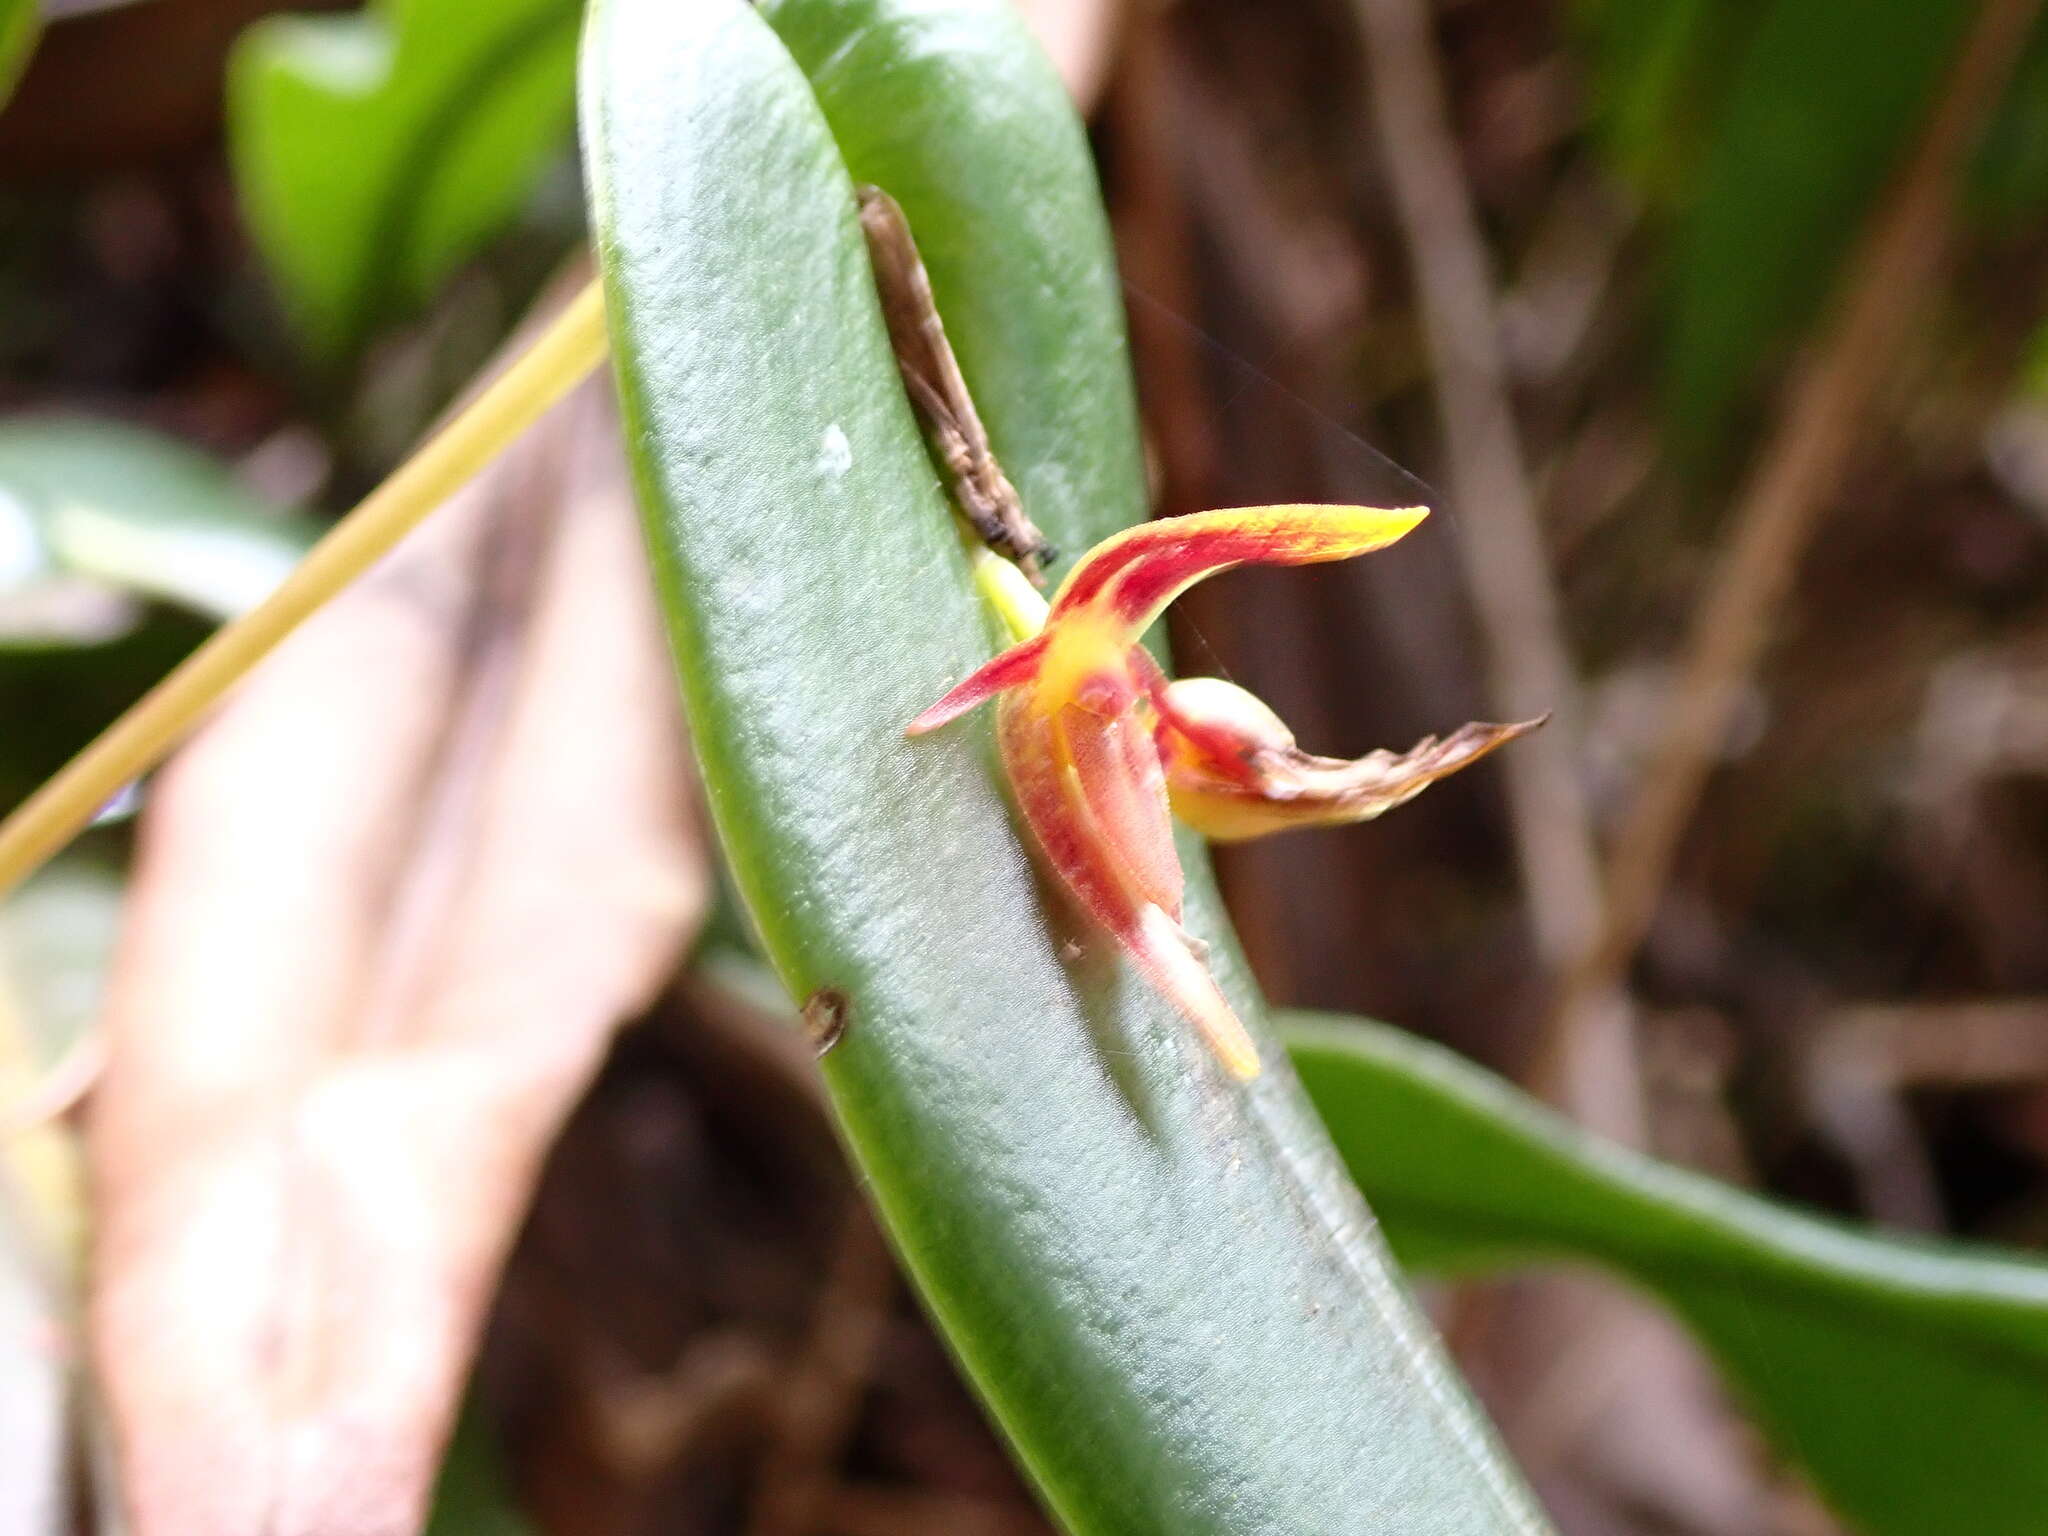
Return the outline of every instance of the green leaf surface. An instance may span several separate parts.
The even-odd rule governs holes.
[[[1698,175],[1697,195],[1678,228],[1672,259],[1674,294],[1667,358],[1667,410],[1673,442],[1693,464],[1705,463],[1720,445],[1734,404],[1762,366],[1778,359],[1831,292],[1859,230],[1925,117],[1936,84],[1974,7],[1959,0],[1776,0],[1747,43]]]
[[[1009,471],[1053,541],[1072,552],[1145,514],[1119,298],[1085,140],[1049,67],[999,0],[789,0],[755,10],[735,0],[600,0],[585,47],[584,133],[623,407],[694,738],[728,860],[772,962],[795,997],[836,989],[847,1027],[822,1064],[847,1142],[927,1303],[1055,1513],[1075,1533],[1483,1535],[1546,1529],[1409,1302],[1269,1032],[1205,875],[1195,872],[1188,916],[1272,1060],[1250,1088],[1230,1084],[1187,1028],[1042,886],[1004,802],[982,718],[913,744],[902,726],[997,644],[891,361],[853,204],[855,178],[895,192],[922,241],[956,346]]]
[[[254,236],[310,343],[324,357],[346,352],[395,309],[420,302],[514,214],[550,157],[565,147],[573,119],[575,52],[581,0],[389,0],[381,6],[339,17],[278,16],[256,23],[240,39],[230,68],[229,144],[240,198]]]
[[[0,604],[38,580],[61,574],[171,603],[216,618],[233,617],[262,599],[294,566],[319,535],[313,520],[280,514],[245,489],[220,465],[199,451],[158,434],[116,423],[66,418],[36,418],[0,423]]]
[[[1371,1200],[1403,1261],[1423,1270],[1472,1273],[1559,1259],[1598,1263],[1658,1295],[1698,1334],[1768,1433],[1865,1536],[2039,1536],[2048,1506],[2048,1265],[1965,1247],[1882,1238],[1794,1211],[1590,1136],[1490,1074],[1438,1046],[1381,1025],[1302,1013],[1286,1021],[1294,1061],[1347,1163]]]

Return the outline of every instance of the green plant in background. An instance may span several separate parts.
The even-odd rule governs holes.
[[[484,7],[461,0],[392,0],[377,10],[339,17],[279,16],[250,28],[239,43],[230,78],[230,146],[248,225],[313,351],[330,359],[359,345],[371,327],[427,296],[522,206],[546,162],[561,150],[571,123],[579,0],[504,0]]]
[[[1933,1536],[1944,1531],[2020,1536],[2040,1530],[2048,1488],[2048,1267],[1957,1245],[1886,1240],[1800,1214],[1592,1137],[1455,1054],[1380,1024],[1301,1013],[1285,1019],[1290,1051],[1311,1095],[1404,1263],[1422,1272],[1466,1276],[1557,1260],[1598,1263],[1656,1295],[1694,1330],[1785,1454],[1800,1463],[1831,1502],[1869,1536]]]
[[[1583,0],[1577,15],[1592,61],[1590,85],[1602,145],[1615,171],[1647,201],[1650,225],[1664,242],[1665,328],[1660,345],[1666,433],[1680,461],[1697,472],[1723,464],[1737,407],[1753,398],[1830,299],[1855,236],[1925,117],[1939,76],[1975,7],[1956,0],[1884,0],[1847,7],[1838,0],[1652,0],[1643,4]],[[2038,29],[1978,148],[1971,180],[1971,211],[1996,226],[2015,227],[2048,204],[2048,45]]]
[[[1694,464],[1709,464],[1735,402],[1763,362],[1775,360],[1825,299],[1862,222],[1927,108],[1935,82],[1972,8],[1955,0],[1880,0],[1859,7],[1852,26],[1835,0],[1777,0],[1744,49],[1674,238],[1672,315],[1666,364],[1668,429]]]
[[[0,583],[0,594],[17,597],[30,582],[56,577],[74,578],[174,604],[213,619],[228,619],[254,606],[289,573],[317,539],[319,524],[266,505],[212,459],[172,439],[116,423],[60,418],[0,422]]]

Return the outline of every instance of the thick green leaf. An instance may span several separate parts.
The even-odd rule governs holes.
[[[1962,23],[1976,8],[1959,0],[1776,0],[1746,47],[1699,176],[1697,197],[1679,228],[1673,259],[1675,292],[1667,362],[1667,404],[1674,441],[1696,463],[1717,446],[1733,404],[1761,364],[1778,358],[1826,297],[1874,200],[1924,118],[1935,81],[1952,55]]]
[[[580,0],[390,0],[376,9],[341,17],[277,16],[255,24],[240,39],[230,70],[229,123],[237,186],[251,229],[311,344],[327,356],[351,347],[394,308],[422,300],[518,209],[548,158],[564,146],[573,116],[574,63]]]
[[[902,725],[996,643],[894,370],[854,213],[853,177],[895,191],[920,236],[981,409],[1040,526],[1070,552],[1144,513],[1117,287],[1083,137],[1054,77],[1001,0],[790,0],[755,10],[735,0],[601,0],[585,47],[584,126],[620,384],[653,549],[705,782],[730,862],[770,957],[794,996],[843,995],[847,1027],[823,1065],[848,1143],[927,1302],[1056,1513],[1074,1532],[1299,1533],[1466,1536],[1544,1528],[1388,1267],[1373,1227],[1266,1030],[1206,878],[1195,878],[1189,917],[1272,1055],[1271,1071],[1247,1089],[1229,1084],[1189,1031],[1041,884],[1006,809],[982,720],[912,744]]]
[[[1887,1240],[1796,1212],[1595,1138],[1453,1053],[1382,1025],[1303,1014],[1288,1019],[1289,1042],[1301,1077],[1403,1260],[1420,1268],[1468,1273],[1557,1258],[1598,1262],[1659,1295],[1697,1332],[1778,1445],[1867,1536],[2039,1536],[2048,1508],[2048,1266],[1959,1246]]]
[[[319,534],[318,524],[271,510],[208,456],[166,437],[121,424],[78,419],[40,418],[0,423],[0,597],[56,572],[172,603],[215,618],[232,617],[259,601],[291,570]]]

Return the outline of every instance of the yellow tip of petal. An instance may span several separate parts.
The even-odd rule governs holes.
[[[1177,594],[1208,575],[1242,564],[1305,564],[1350,558],[1385,547],[1401,538],[1429,515],[1426,507],[1386,508],[1320,504],[1284,504],[1208,511],[1160,519],[1128,529],[1096,545],[1078,562],[1053,598],[1047,626],[1054,628],[1080,611],[1094,609],[1117,624],[1124,645],[1135,639]]]
[[[1234,522],[1294,532],[1316,541],[1343,540],[1357,545],[1361,553],[1393,543],[1411,531],[1428,517],[1430,508],[1423,506],[1388,508],[1357,505],[1312,503],[1260,505],[1195,514],[1198,518],[1215,520],[1218,527]]]
[[[1185,932],[1165,911],[1149,903],[1141,911],[1132,957],[1156,988],[1193,1023],[1227,1072],[1238,1081],[1248,1081],[1260,1075],[1261,1065],[1254,1043],[1202,961],[1190,950]]]

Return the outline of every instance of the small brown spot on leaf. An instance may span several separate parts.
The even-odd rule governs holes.
[[[816,991],[804,1002],[801,1013],[805,1032],[816,1054],[821,1057],[829,1051],[845,1033],[850,1017],[850,1003],[845,993],[836,988],[826,987]]]

